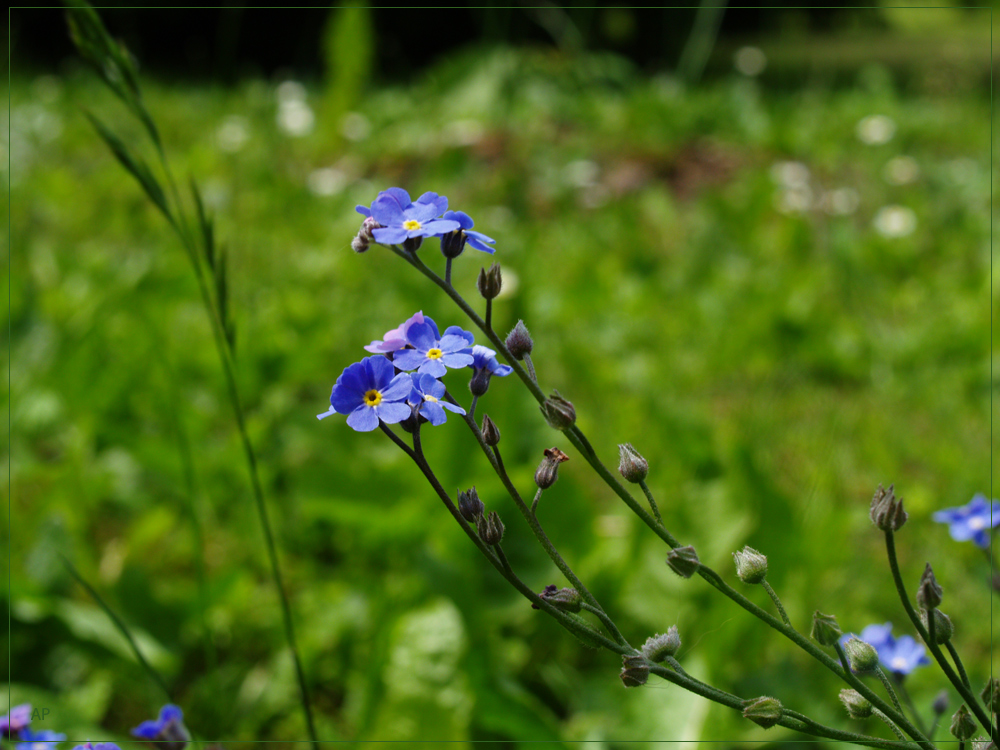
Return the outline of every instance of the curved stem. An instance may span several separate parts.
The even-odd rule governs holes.
[[[900,599],[906,612],[912,623],[945,674],[962,697],[966,704],[989,735],[995,744],[999,741],[1000,734],[980,705],[971,690],[955,672],[944,656],[938,644],[933,643],[927,630],[909,600],[902,579],[895,550],[894,535],[891,530],[885,530],[884,534],[891,573]]]
[[[876,667],[876,673],[889,695],[894,705],[898,711],[902,712],[902,708],[898,699],[896,693],[884,671],[881,667]]]
[[[662,518],[655,500],[644,479],[637,482],[646,496],[656,521],[662,524]]]
[[[542,488],[539,487],[536,492],[535,496],[530,507],[531,514],[536,516],[536,510],[541,496],[543,491]]]
[[[614,623],[606,613],[601,609],[593,606],[583,601],[580,608],[593,614],[600,620],[611,635],[617,639],[622,637]]]
[[[900,740],[905,742],[906,738],[900,730],[883,712],[878,709],[873,707],[872,711],[874,715],[884,722],[890,729]]]
[[[904,683],[903,675],[897,675],[893,673],[894,680],[896,685],[896,691],[902,701],[906,706],[913,717],[914,722],[922,732],[926,735],[933,741],[934,732],[936,729],[936,722],[929,733]]]
[[[526,368],[528,375],[532,381],[537,382],[537,377],[534,366],[529,353],[525,353],[523,356]]]
[[[959,674],[959,676],[963,684],[971,691],[971,685],[962,661],[950,639],[945,645],[951,655]]]
[[[782,619],[786,626],[792,627],[790,620],[786,612],[777,595],[766,579],[761,581],[761,585],[771,598]]]

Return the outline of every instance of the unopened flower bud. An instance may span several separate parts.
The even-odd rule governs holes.
[[[544,456],[535,473],[535,483],[539,488],[544,490],[549,488],[556,482],[559,464],[569,460],[568,456],[556,447],[552,447],[543,451]]]
[[[767,572],[767,557],[746,545],[742,550],[732,554],[737,568],[737,574],[741,581],[747,584],[757,584],[765,579]]]
[[[653,662],[662,662],[668,657],[674,656],[681,645],[681,641],[677,627],[675,625],[670,627],[666,634],[657,634],[647,639],[641,650],[644,657]]]
[[[995,744],[992,740],[982,737],[972,743],[972,750],[997,750]]]
[[[416,252],[422,244],[423,237],[409,237],[403,240],[402,245],[403,249],[409,252]]]
[[[540,408],[548,424],[555,429],[561,430],[569,428],[575,423],[576,417],[575,409],[572,403],[565,399],[555,390],[552,395],[544,401]]]
[[[936,580],[930,563],[927,563],[919,585],[916,597],[917,602],[920,607],[926,609],[936,608],[941,604],[943,597],[943,590]]]
[[[481,515],[477,521],[477,532],[483,542],[490,546],[499,544],[501,542],[505,528],[496,511],[490,511],[488,515]]]
[[[482,515],[485,509],[484,503],[479,499],[475,486],[468,490],[460,491],[458,495],[458,506],[461,514],[465,520],[471,523],[476,522]]]
[[[457,258],[463,251],[468,238],[463,229],[456,229],[441,236],[441,252],[447,258]]]
[[[505,341],[505,346],[513,357],[518,360],[522,360],[526,354],[531,354],[533,347],[533,341],[529,333],[522,320],[519,320],[507,337]]]
[[[367,251],[370,246],[370,241],[361,234],[359,233],[352,241],[351,246],[354,251],[359,254]]]
[[[937,645],[944,644],[951,640],[954,633],[954,625],[949,616],[937,609],[933,610],[934,634],[934,640]],[[930,629],[927,614],[927,610],[921,609],[919,612],[920,618],[929,634]]]
[[[619,676],[626,687],[639,687],[647,682],[649,673],[649,667],[644,658],[640,656],[623,656],[623,669]]]
[[[948,708],[949,698],[947,690],[941,690],[936,697],[932,704],[932,710],[936,716],[940,716],[944,714]]]
[[[982,700],[987,709],[994,715],[1000,714],[1000,679],[994,677],[989,680],[981,693]]]
[[[493,263],[488,270],[481,268],[477,281],[477,287],[482,297],[486,299],[493,299],[498,296],[502,288],[502,276],[499,263]]]
[[[637,483],[645,480],[648,473],[649,466],[647,460],[637,452],[630,443],[619,444],[620,461],[619,470],[624,479],[632,483]]]
[[[783,708],[781,702],[777,699],[766,695],[752,700],[744,701],[743,716],[764,728],[770,728],[777,724],[782,716]]]
[[[497,426],[489,416],[484,414],[482,426],[482,433],[484,441],[488,446],[496,446],[500,441],[501,434]]]
[[[978,725],[965,704],[962,704],[952,717],[950,727],[950,733],[959,740],[963,742],[972,738],[976,733],[978,729]]]
[[[668,554],[666,560],[667,565],[676,573],[683,578],[691,578],[698,570],[700,566],[700,562],[697,554],[693,546],[685,546],[672,549]]]
[[[812,624],[811,637],[823,646],[830,646],[837,642],[842,634],[842,631],[838,624],[835,616],[821,613],[818,610],[814,612]]]
[[[879,662],[878,654],[875,648],[870,644],[855,637],[851,637],[844,646],[845,651],[852,671],[858,673],[865,673],[874,672],[878,666]]]
[[[473,376],[470,381],[469,386],[470,392],[477,397],[481,397],[487,393],[491,377],[491,374],[487,368],[480,368],[475,370]]]
[[[576,589],[570,588],[559,589],[556,585],[550,583],[539,595],[539,597],[561,611],[576,613],[580,611],[582,607],[582,597]],[[538,605],[532,604],[533,608],[538,609]]]
[[[851,689],[845,689],[840,691],[839,696],[847,711],[850,717],[854,719],[865,719],[871,716],[873,711],[872,704],[863,696],[855,690]]]
[[[885,531],[897,531],[903,526],[909,516],[903,508],[903,499],[895,497],[893,484],[886,491],[880,484],[872,500],[870,510],[870,517],[875,526]]]

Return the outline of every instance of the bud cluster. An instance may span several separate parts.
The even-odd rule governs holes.
[[[620,677],[625,687],[639,687],[647,682],[649,673],[649,666],[643,656],[630,655],[632,656],[623,656],[623,668]]]

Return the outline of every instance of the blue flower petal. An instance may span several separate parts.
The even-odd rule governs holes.
[[[404,420],[410,416],[412,412],[411,408],[405,401],[389,402],[382,401],[382,403],[370,410],[375,412],[377,417],[387,424],[395,424]]]
[[[383,389],[379,390],[382,396],[383,402],[390,401],[401,401],[406,399],[412,387],[412,382],[408,373],[400,373],[394,377],[392,381]]]
[[[379,423],[379,418],[376,414],[374,409],[362,403],[348,415],[346,422],[353,429],[360,432],[368,432],[377,428]]]

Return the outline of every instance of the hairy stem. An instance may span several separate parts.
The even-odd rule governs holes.
[[[790,620],[780,600],[766,579],[761,581],[761,585],[771,598],[785,625],[789,627],[792,627]]]

